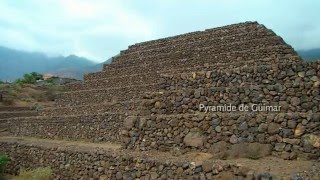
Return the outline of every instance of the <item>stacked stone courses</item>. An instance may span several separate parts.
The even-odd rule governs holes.
[[[32,111],[30,107],[16,107],[2,106],[4,107],[0,107],[0,120],[2,119],[18,117],[23,117],[34,116],[38,115],[38,112],[33,110]]]
[[[106,64],[100,72],[85,74],[83,82],[67,84],[69,91],[60,94],[55,103],[56,107],[49,107],[33,115],[11,116],[4,108],[0,121],[0,129],[4,129],[13,136],[43,139],[52,142],[56,140],[63,141],[101,143],[113,143],[122,147],[115,150],[98,150],[94,152],[86,152],[89,150],[60,149],[51,143],[49,147],[43,147],[38,144],[13,142],[9,139],[1,141],[0,152],[6,152],[15,157],[10,164],[10,173],[17,173],[20,162],[23,167],[52,166],[57,179],[77,179],[81,177],[97,179],[104,174],[106,179],[155,178],[207,178],[222,172],[227,172],[242,178],[250,176],[246,174],[239,174],[239,166],[210,161],[210,169],[196,167],[191,159],[183,161],[173,156],[170,162],[157,159],[158,155],[153,158],[149,153],[156,152],[164,154],[197,152],[214,154],[216,159],[231,155],[222,152],[216,153],[216,147],[224,146],[229,150],[242,145],[260,147],[271,150],[269,154],[257,154],[257,158],[269,155],[291,160],[298,158],[309,159],[316,159],[320,157],[319,145],[320,133],[320,61],[304,62],[291,47],[272,31],[257,22],[246,22],[134,44],[114,58],[112,64]],[[213,106],[224,104],[241,105],[252,105],[253,103],[281,107],[277,112],[262,111],[252,112],[204,112],[199,109],[200,105]],[[33,159],[15,154],[25,154],[31,152]],[[43,154],[42,158],[34,159],[38,153]]]

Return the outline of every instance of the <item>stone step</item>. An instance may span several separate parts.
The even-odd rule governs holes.
[[[278,46],[284,50],[292,54],[294,53],[294,50],[286,45],[283,44],[281,39],[277,39],[276,37],[271,38],[273,39],[268,39],[264,40],[262,39],[256,40],[256,43],[251,41],[245,42],[236,42],[232,45],[228,46],[219,46],[217,45],[204,47],[200,48],[196,47],[183,50],[175,49],[170,50],[172,51],[163,51],[156,53],[142,55],[140,54],[136,54],[128,57],[118,56],[119,62],[120,63],[114,62],[108,66],[114,66],[121,67],[144,63],[149,63],[156,62],[162,59],[166,59],[170,58],[174,59],[189,58],[203,56],[208,56],[208,54],[215,56],[215,54],[229,53],[232,52],[244,51],[262,49],[266,47],[274,46]]]
[[[257,32],[245,33],[223,37],[209,37],[202,39],[194,41],[190,41],[180,44],[169,44],[156,46],[151,49],[136,51],[130,53],[120,54],[120,56],[114,58],[114,63],[123,63],[122,60],[126,60],[136,56],[148,56],[154,54],[166,52],[182,51],[183,52],[189,51],[198,48],[205,48],[205,49],[209,47],[218,49],[223,51],[223,49],[228,47],[228,50],[235,48],[238,46],[245,46],[249,43],[255,44],[257,46],[263,42],[268,43],[273,40],[274,40],[280,43],[284,43],[283,42],[280,37],[276,36],[271,32],[265,31],[267,32]]]
[[[304,83],[309,82],[314,84],[317,83],[319,84],[320,78],[320,63],[312,62],[288,63],[283,63],[280,59],[280,63],[274,64],[260,64],[248,66],[246,65],[241,67],[220,69],[214,68],[210,68],[195,72],[193,71],[184,71],[184,73],[166,74],[162,75],[161,83],[162,82],[161,88],[168,90],[173,89],[178,89],[183,87],[188,88],[196,88],[212,86],[235,86],[265,84],[285,84],[295,86],[297,86],[297,83]]]
[[[114,67],[108,67],[103,71],[95,73],[89,73],[84,76],[85,81],[97,79],[104,78],[111,76],[120,76],[132,74],[152,72],[158,71],[162,71],[179,68],[184,68],[196,66],[210,65],[229,64],[229,66],[233,66],[234,63],[242,65],[248,63],[280,63],[276,61],[278,60],[292,62],[300,62],[301,58],[298,56],[292,56],[287,54],[279,55],[278,59],[274,54],[272,48],[276,47],[272,47],[271,49],[265,50],[267,51],[261,50],[258,55],[258,49],[242,58],[238,58],[244,55],[242,54],[234,54],[234,58],[230,57],[225,54],[223,55],[219,55],[220,59],[218,57],[212,56],[207,55],[206,57],[200,57],[189,59],[184,58],[177,61],[173,61],[172,59],[162,60],[164,61],[155,62],[152,64],[141,64],[141,65],[118,68]],[[234,59],[238,59],[238,61],[234,62]]]
[[[181,89],[146,93],[144,97],[146,99],[153,99],[149,104],[145,104],[146,110],[150,110],[150,113],[161,114],[182,113],[199,111],[200,105],[207,106],[221,106],[230,104],[236,106],[243,104],[247,104],[251,107],[251,104],[260,104],[268,106],[277,107],[274,111],[289,112],[307,112],[309,111],[316,112],[320,111],[320,97],[319,88],[314,86],[301,84],[293,88],[291,87],[286,87],[286,84],[267,84],[269,85],[261,84],[256,85],[235,86],[219,87],[203,87],[195,89],[189,88],[185,88]]]
[[[219,75],[211,78],[221,81],[220,79],[216,79],[221,75],[226,75],[229,77],[223,80],[231,80],[229,81],[236,84],[231,79],[233,75],[239,76],[240,71],[250,73],[257,71],[259,76],[265,77],[267,75],[262,72],[270,73],[275,69],[287,69],[289,67],[293,69],[294,71],[298,71],[305,66],[311,66],[310,63],[296,62],[298,63],[291,62],[286,58],[277,59],[280,61],[273,65],[269,63],[274,59],[270,58],[267,58],[260,60],[257,60],[264,63],[257,64],[255,60],[244,62],[236,62],[232,64],[228,63],[207,64],[189,67],[180,67],[173,69],[163,69],[162,71],[158,71],[155,68],[152,72],[144,71],[138,67],[123,69],[133,73],[137,71],[137,74],[132,74],[120,76],[115,77],[104,77],[109,76],[113,75],[111,71],[96,73],[95,80],[87,80],[82,83],[72,84],[69,85],[72,90],[78,90],[94,88],[101,87],[115,87],[127,85],[132,85],[140,83],[148,83],[159,82],[159,77],[163,78],[167,81],[171,81],[169,84],[175,83],[183,78],[188,78],[192,77],[196,72],[196,77],[195,81],[206,76],[208,70],[211,76],[215,75],[219,72]],[[318,64],[314,63],[313,68],[317,68]],[[252,66],[248,66],[248,64],[253,64]],[[162,76],[166,74],[170,74],[167,76]],[[200,81],[198,85],[201,85]],[[282,76],[284,74],[279,74]],[[277,73],[281,73],[280,71]]]
[[[141,84],[143,85],[128,86],[112,88],[108,88],[96,89],[76,91],[67,92],[59,94],[59,96],[56,100],[56,105],[61,107],[66,106],[70,106],[83,105],[95,103],[107,103],[121,101],[127,101],[127,100],[140,98],[144,93],[144,92],[151,91],[155,91],[159,88],[159,84]]]
[[[289,161],[274,157],[267,157],[259,159],[259,167],[256,160],[250,159],[233,159],[225,160],[213,159],[214,154],[199,152],[196,151],[180,155],[176,155],[168,152],[150,151],[133,151],[122,149],[118,144],[110,143],[85,143],[72,141],[50,140],[22,137],[12,137],[0,137],[0,151],[8,155],[12,159],[7,166],[8,174],[15,174],[19,172],[20,168],[29,169],[37,167],[51,167],[54,175],[53,179],[152,179],[217,179],[235,179],[253,177],[260,177],[264,174],[274,178],[284,178],[296,173],[303,174],[303,178],[319,176],[319,171],[313,171],[319,169],[319,162],[308,161],[304,160],[294,161]],[[262,145],[252,144],[260,147]],[[283,167],[287,167],[280,171]],[[23,155],[28,153],[28,156]]]
[[[319,123],[320,113],[291,113],[267,113],[261,112],[257,113],[251,112],[216,112],[214,113],[187,113],[168,115],[150,115],[133,119],[133,126],[126,126],[127,133],[123,133],[125,137],[130,140],[128,144],[128,148],[132,147],[136,150],[150,150],[154,149],[162,151],[168,151],[174,148],[178,148],[186,152],[194,150],[198,150],[208,152],[214,151],[214,147],[223,145],[216,142],[223,142],[225,146],[229,144],[247,143],[255,143],[270,144],[272,148],[273,154],[291,152],[295,154],[290,158],[295,158],[299,155],[317,159],[319,156],[318,145],[314,142],[307,140],[310,136],[316,139],[320,138],[318,133],[320,129]]]
[[[264,30],[263,26],[262,26],[257,23],[254,23],[250,24],[245,24],[241,26],[237,26],[233,26],[238,28],[231,28],[227,30],[219,28],[220,29],[208,29],[204,31],[200,31],[189,33],[179,35],[171,37],[158,39],[140,43],[134,44],[136,45],[129,46],[128,50],[126,50],[122,53],[126,53],[138,50],[143,50],[153,48],[156,46],[170,44],[181,44],[183,43],[205,38],[209,36],[218,37],[222,37],[237,34],[262,30]]]
[[[139,84],[143,84],[157,83],[162,74],[177,74],[185,72],[189,72],[191,73],[197,71],[209,71],[212,69],[221,69],[226,68],[228,69],[237,67],[240,68],[246,66],[250,63],[256,64],[256,60],[251,61],[243,62],[236,62],[232,64],[228,63],[206,64],[190,66],[186,66],[185,64],[180,67],[172,69],[168,69],[159,67],[156,68],[151,71],[143,71],[144,67],[137,67],[124,69],[125,72],[129,72],[128,75],[120,75],[125,73],[123,72],[116,75],[109,71],[97,73],[93,74],[96,76],[91,75],[90,79],[94,80],[86,80],[80,83],[70,83],[67,85],[69,90],[82,90],[95,89],[107,87],[113,87],[130,86]],[[279,64],[292,63],[289,59],[293,59],[294,57],[290,58],[283,58],[279,59]],[[269,66],[270,62],[273,58],[266,58],[258,62],[265,62],[265,66]],[[259,66],[264,64],[260,63]],[[157,69],[161,69],[158,72]],[[131,74],[130,72],[134,73],[136,74]],[[92,78],[95,77],[95,79]]]
[[[166,74],[173,74],[185,72],[190,72],[213,68],[214,69],[220,68],[224,68],[227,66],[240,66],[245,65],[248,63],[241,62],[237,62],[231,65],[228,63],[220,63],[212,65],[208,64],[182,68],[180,67],[172,69],[164,69],[160,71],[154,71],[150,72],[143,71],[140,66],[135,66],[131,68],[123,69],[133,73],[139,69],[138,73],[126,75],[111,76],[110,71],[105,72],[101,72],[95,73],[96,78],[92,80],[86,80],[80,83],[70,83],[67,85],[68,89],[73,90],[82,90],[98,88],[111,87],[131,86],[139,84],[145,84],[154,83],[158,82],[161,75]],[[266,59],[265,62],[272,60],[270,59]],[[103,77],[107,75],[110,75],[110,77]],[[255,61],[249,61],[253,63]],[[109,74],[103,74],[107,72]]]
[[[132,74],[120,76],[116,76],[91,80],[86,80],[80,83],[71,83],[67,85],[68,89],[72,91],[73,90],[80,90],[99,89],[109,87],[115,88],[117,87],[132,86],[146,84],[152,84],[157,83],[160,77],[160,73],[154,72],[151,73],[147,72],[149,73],[144,73]]]
[[[61,116],[47,117],[43,116],[25,117],[12,118],[4,119],[0,120],[0,129],[5,129],[11,134],[15,136],[23,136],[53,139],[80,140],[90,141],[95,142],[122,142],[121,137],[119,134],[120,131],[123,126],[123,119],[127,116],[123,113],[114,113],[107,112],[99,114],[85,114],[71,115]]]
[[[106,65],[105,64],[103,72],[109,72],[109,74],[116,74],[128,72],[126,69],[133,69],[139,67],[145,70],[150,71],[155,68],[164,70],[168,69],[177,68],[181,66],[181,68],[185,67],[196,66],[207,64],[216,64],[220,63],[224,64],[229,63],[230,66],[233,62],[244,63],[248,62],[265,63],[260,61],[269,59],[270,63],[275,63],[280,62],[280,59],[285,59],[289,62],[299,62],[302,60],[299,56],[287,54],[283,53],[277,57],[274,56],[275,53],[271,50],[267,52],[261,54],[257,49],[255,52],[251,52],[252,54],[244,56],[239,54],[234,56],[229,56],[221,54],[217,56],[212,56],[208,55],[196,57],[188,59],[189,58],[176,59],[178,60],[172,59],[165,59],[161,60],[151,63],[143,63],[139,65],[118,66]],[[87,78],[85,75],[85,81]],[[245,58],[240,57],[242,56]]]
[[[21,117],[36,116],[38,115],[38,112],[36,111],[24,111],[20,110],[18,111],[0,111],[0,119],[8,118],[17,117]]]
[[[69,115],[90,114],[99,113],[97,114],[108,112],[120,113],[127,114],[130,112],[130,115],[132,115],[134,110],[135,111],[140,111],[141,106],[142,102],[148,101],[149,100],[136,99],[132,99],[127,101],[122,101],[110,103],[104,103],[98,104],[96,103],[77,106],[63,107],[55,107],[43,109],[40,113],[41,116],[56,116]]]
[[[111,64],[104,65],[104,71],[108,70],[134,66],[137,65],[143,65],[151,67],[162,66],[166,65],[171,66],[178,65],[184,63],[204,63],[221,63],[234,62],[235,60],[240,61],[268,58],[273,57],[275,60],[277,56],[284,57],[298,57],[293,50],[285,46],[281,46],[275,45],[277,46],[269,46],[265,48],[259,49],[256,48],[239,51],[235,51],[215,54],[217,53],[206,52],[202,54],[196,53],[192,53],[193,51],[187,54],[179,54],[179,52],[172,53],[165,56],[159,56],[148,58],[150,57],[143,57],[147,59],[142,60],[140,64],[132,63],[126,66],[123,65]]]
[[[7,111],[5,112],[10,111],[27,111],[31,110],[31,107],[28,107],[24,106],[20,107],[6,106],[0,106],[0,112],[3,111]]]

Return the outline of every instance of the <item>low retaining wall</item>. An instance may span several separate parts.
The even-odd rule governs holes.
[[[83,149],[79,148],[71,150],[66,148],[47,145],[43,147],[35,145],[27,145],[15,143],[0,142],[0,152],[8,155],[11,159],[7,167],[7,173],[14,174],[18,172],[20,168],[52,167],[55,179],[98,179],[102,180],[113,179],[133,179],[138,178],[143,180],[156,179],[175,179],[179,178],[184,179],[211,179],[215,178],[219,179],[223,178],[222,173],[227,177],[238,178],[245,178],[252,179],[256,175],[258,178],[259,174],[254,174],[254,171],[240,165],[232,165],[212,160],[201,162],[193,162],[167,156],[164,157],[145,154],[135,154],[120,150],[112,151],[93,149]]]
[[[298,156],[302,158],[312,159],[320,157],[320,143],[319,124],[320,113],[281,113],[277,114],[271,113],[224,113],[206,114],[202,113],[200,114],[183,114],[163,116],[129,117],[124,121],[126,130],[122,130],[122,134],[128,138],[125,138],[128,147],[143,150],[157,149],[163,151],[169,151],[175,148],[179,148],[182,152],[187,152],[195,149],[206,152],[215,147],[217,142],[224,142],[229,145],[243,143],[251,143],[255,142],[265,144],[271,144],[273,149],[273,154],[281,156],[286,159],[294,159]]]
[[[70,116],[48,117],[43,117],[17,118],[0,121],[0,127],[7,130],[8,132],[17,136],[28,136],[41,138],[54,139],[79,140],[98,142],[118,142],[122,141],[119,133],[123,126],[123,122],[124,114],[111,114],[96,114],[86,115]]]

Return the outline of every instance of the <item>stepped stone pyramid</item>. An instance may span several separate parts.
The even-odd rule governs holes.
[[[218,178],[222,173],[231,173],[232,177],[247,178],[260,176],[250,171],[242,171],[244,167],[210,160],[213,158],[218,159],[242,157],[249,158],[259,158],[270,155],[284,159],[319,159],[319,143],[320,103],[319,88],[320,62],[303,62],[294,50],[271,30],[256,22],[246,22],[135,44],[121,52],[120,56],[114,57],[112,63],[104,66],[103,71],[85,75],[83,82],[68,85],[70,91],[62,94],[56,101],[56,107],[45,109],[37,116],[9,118],[2,116],[0,129],[5,129],[10,136],[2,137],[0,151],[8,153],[14,160],[9,164],[11,173],[16,173],[20,167],[52,166],[57,179],[131,179],[138,178],[145,179],[202,178],[207,179]],[[249,105],[254,103],[266,106],[282,106],[278,112],[261,111],[213,112],[205,113],[199,109],[200,105],[215,106],[220,104]],[[198,157],[190,158],[187,154],[196,152]],[[89,143],[80,146],[79,141]]]

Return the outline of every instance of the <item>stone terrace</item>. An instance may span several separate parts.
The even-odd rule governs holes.
[[[11,162],[11,173],[17,172],[17,162],[26,167],[46,165],[52,161],[56,179],[81,178],[128,179],[132,178],[151,179],[181,178],[192,177],[196,179],[226,178],[220,174],[226,173],[235,178],[243,178],[264,177],[255,170],[228,164],[223,165],[217,161],[204,162],[205,159],[251,158],[256,159],[271,155],[285,160],[304,159],[312,160],[319,158],[320,115],[319,96],[320,62],[304,63],[293,49],[271,30],[256,22],[246,22],[136,44],[121,52],[119,56],[113,58],[112,64],[105,65],[102,71],[85,75],[83,83],[69,84],[70,91],[61,94],[56,101],[56,107],[44,109],[38,116],[12,118],[8,115],[0,119],[0,129],[4,129],[11,137],[0,139],[1,146],[0,151],[9,153],[19,160]],[[275,105],[283,107],[279,112],[229,112],[205,113],[199,110],[199,105],[217,105],[230,103],[236,105],[244,104],[249,105],[253,104]],[[91,142],[92,147],[107,144],[118,147],[117,152],[106,151],[89,153],[74,149],[62,150],[55,144],[56,140],[63,143],[66,139],[70,143]],[[198,153],[203,155],[202,161],[184,157],[190,153]],[[28,152],[32,154],[33,159],[21,157],[18,152],[24,154]],[[311,171],[302,175],[309,177],[320,175]],[[85,162],[85,165],[76,165],[74,161]],[[34,140],[19,141],[19,137]],[[45,159],[37,158],[40,153]],[[43,147],[42,142],[50,147]],[[167,162],[165,157],[173,161]],[[298,169],[298,173],[306,170]]]

